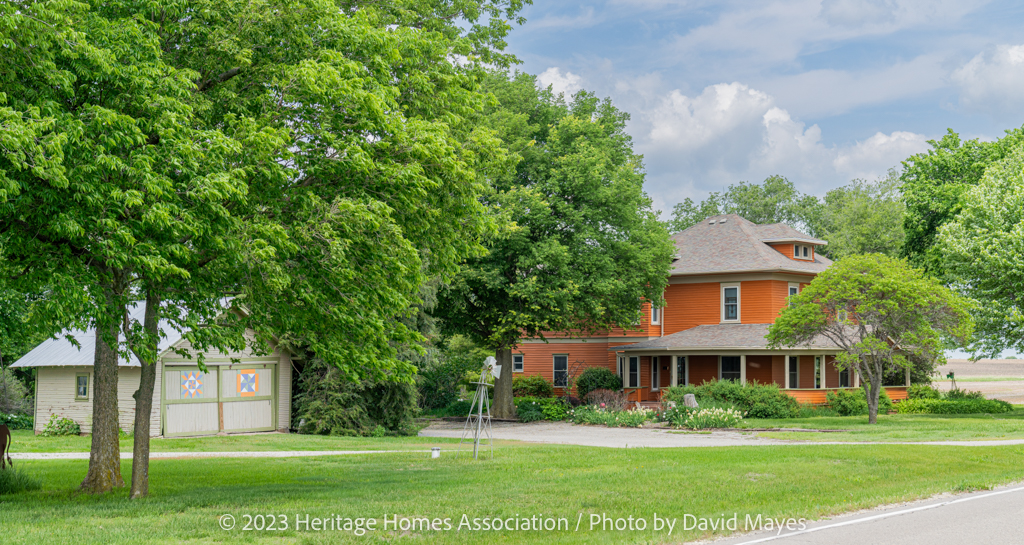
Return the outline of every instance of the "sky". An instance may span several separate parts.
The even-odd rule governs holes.
[[[536,0],[523,11],[528,22],[512,31],[507,48],[524,62],[519,69],[537,75],[540,82],[568,95],[582,88],[607,98],[632,116],[627,130],[647,166],[646,189],[657,209],[667,213],[687,196],[697,201],[738,181],[759,182],[771,175],[784,175],[803,192],[819,196],[856,178],[878,179],[908,156],[928,149],[927,140],[941,137],[950,127],[964,137],[991,140],[1024,123],[1024,3],[972,1],[839,0],[731,1],[614,0],[582,2]]]
[[[1024,2],[957,0],[838,0],[738,1],[634,0],[554,1],[537,0],[522,12],[528,21],[510,33],[508,50],[523,60],[520,70],[537,75],[540,83],[568,95],[582,88],[607,98],[632,116],[627,129],[646,165],[646,190],[665,219],[675,204],[688,197],[698,201],[739,181],[759,182],[772,175],[784,175],[803,192],[819,196],[856,178],[876,180],[911,155],[928,150],[927,140],[941,138],[949,127],[964,137],[991,140],[1024,123]],[[961,351],[948,356],[966,357]]]

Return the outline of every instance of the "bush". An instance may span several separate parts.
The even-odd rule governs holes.
[[[55,414],[52,414],[40,435],[47,437],[76,435],[80,435],[81,432],[79,424],[72,419]]]
[[[940,399],[941,395],[939,391],[934,388],[929,384],[912,384],[908,389],[908,399]]]
[[[7,425],[11,430],[20,429],[33,429],[34,422],[33,417],[20,414],[8,414],[0,413],[0,425]]]
[[[540,375],[533,375],[529,376],[515,376],[513,379],[513,397],[519,397],[550,398],[554,396],[554,389],[553,384]]]
[[[450,358],[437,361],[422,366],[418,371],[417,387],[419,391],[419,402],[421,407],[425,409],[439,409],[444,408],[457,401],[461,392],[462,381],[466,373],[473,367],[477,365],[465,358]]]
[[[571,421],[577,424],[602,425],[613,427],[642,427],[643,424],[656,418],[658,414],[653,409],[641,408],[633,410],[618,411],[606,409],[589,405],[585,405],[570,411],[568,417]]]
[[[14,370],[9,368],[0,368],[0,414],[23,414],[28,413],[31,409],[32,405],[28,390],[20,380],[15,376]]]
[[[540,420],[544,420],[561,421],[566,419],[569,411],[566,401],[560,398],[541,398],[528,396],[526,397],[515,398],[515,403],[518,417],[521,422],[530,422]]]
[[[957,387],[946,392],[944,398],[948,400],[974,400],[985,399],[983,394],[978,391],[974,391],[962,390]]]
[[[426,414],[437,417],[467,417],[471,407],[471,401],[465,400],[457,400],[445,407],[438,409],[429,410]]]
[[[826,396],[826,405],[841,416],[868,415],[868,405],[865,391],[862,387],[855,389],[846,389],[828,392]],[[879,394],[878,414],[886,414],[892,409],[893,405],[886,391],[883,388]]]
[[[751,418],[797,418],[800,411],[799,404],[795,399],[784,392],[775,384],[761,384],[753,382],[743,385],[735,381],[709,381],[699,385],[690,385],[664,389],[663,401],[672,401],[682,406],[685,394],[692,393],[697,398],[698,404],[703,405],[709,402],[729,403]]]
[[[37,490],[41,488],[41,482],[31,477],[20,469],[10,468],[0,469],[0,495],[13,494],[25,491]]]
[[[993,400],[972,398],[970,399],[949,400],[927,399],[906,400],[897,405],[897,411],[901,414],[980,414],[985,413],[996,414],[1012,411],[1012,404],[1001,400]]]
[[[628,402],[627,399],[627,394],[624,392],[605,389],[597,389],[589,392],[584,398],[584,402],[588,405],[607,409],[608,410],[617,411],[626,410]]]
[[[691,429],[698,430],[718,428],[731,428],[736,426],[743,417],[743,415],[740,411],[733,409],[709,408],[699,408],[697,409],[691,409],[682,426]]]
[[[602,367],[591,367],[584,370],[576,380],[576,388],[577,394],[581,399],[585,399],[590,392],[601,389],[614,391],[622,389],[622,382],[621,378],[609,369]]]
[[[409,383],[362,381],[354,382],[338,368],[314,357],[303,368],[298,380],[299,386],[293,400],[295,409],[293,418],[300,433],[308,434],[352,436],[370,436],[378,426],[384,427],[390,435],[408,435],[415,432],[413,419],[418,412],[416,401],[417,393],[415,386]]]

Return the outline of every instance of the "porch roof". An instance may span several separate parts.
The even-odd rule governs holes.
[[[716,324],[714,325],[702,325],[673,334],[637,343],[612,347],[610,351],[634,352],[647,351],[702,351],[718,349],[736,349],[767,350],[768,343],[765,337],[771,324]],[[807,345],[793,347],[799,350],[835,350],[839,347],[826,338],[820,336]]]

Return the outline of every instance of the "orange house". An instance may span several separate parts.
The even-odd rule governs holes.
[[[653,308],[644,304],[644,322],[635,329],[616,329],[600,335],[580,338],[556,333],[545,339],[524,339],[513,353],[513,372],[541,376],[564,388],[569,373],[601,365],[619,374],[631,401],[659,401],[663,388],[721,379],[777,384],[801,402],[824,403],[827,390],[860,387],[856,372],[840,371],[833,365],[837,347],[825,339],[792,349],[768,350],[765,334],[790,298],[833,262],[815,251],[826,243],[782,224],[758,225],[736,215],[714,216],[673,236],[677,251],[664,296],[665,307]],[[906,386],[886,389],[893,400],[906,398]]]

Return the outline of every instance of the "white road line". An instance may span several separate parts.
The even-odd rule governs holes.
[[[771,541],[828,529],[840,527],[921,511],[964,502],[1020,491],[1024,491],[1024,487],[1017,487],[974,496],[970,496],[944,502],[933,504],[886,513],[807,529],[786,534],[778,535],[740,543],[735,545],[749,545]]]

